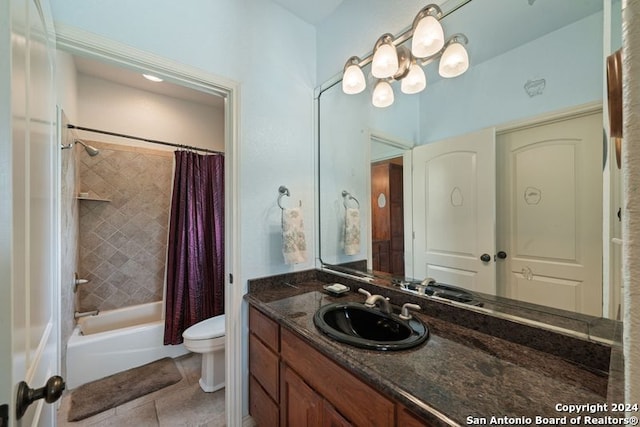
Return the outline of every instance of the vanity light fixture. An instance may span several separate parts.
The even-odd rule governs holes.
[[[376,79],[372,100],[374,107],[386,107],[392,104],[394,100],[392,81],[400,81],[402,92],[408,94],[420,93],[426,86],[426,77],[422,67],[439,59],[439,73],[442,77],[451,78],[463,74],[469,67],[469,57],[464,45],[468,43],[467,36],[458,33],[445,40],[444,31],[440,22],[444,15],[438,5],[430,4],[419,11],[414,20],[411,28],[396,37],[387,32],[379,37],[374,46],[373,53],[362,60],[355,56],[348,59],[343,70],[342,88],[345,94],[356,94],[362,92],[366,86],[366,79],[362,70],[365,65],[371,63],[371,74]],[[401,44],[412,38],[410,50]]]
[[[343,74],[342,87],[345,94],[356,94],[362,92],[366,86],[365,76],[359,64],[360,60],[357,56],[352,56],[346,63],[344,67]]]
[[[468,40],[467,37],[462,34],[456,34],[450,38],[440,60],[439,67],[439,73],[442,77],[449,78],[457,77],[465,72],[469,67],[469,61],[468,54],[462,43],[467,44]]]
[[[164,80],[156,76],[148,74],[142,74],[144,78],[153,82],[161,82]]]

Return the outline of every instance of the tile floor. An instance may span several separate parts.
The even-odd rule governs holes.
[[[147,427],[225,427],[225,393],[223,389],[213,393],[203,393],[198,384],[201,363],[200,354],[189,354],[175,360],[177,365],[184,379],[177,383],[86,419],[75,422],[67,422],[67,416],[70,404],[70,393],[66,393],[63,397],[57,418],[59,427],[119,427],[124,426]]]

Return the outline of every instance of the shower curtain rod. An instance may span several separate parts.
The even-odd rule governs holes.
[[[67,128],[103,134],[108,135],[143,141],[146,142],[185,149],[210,153],[219,154],[225,154],[222,152],[208,149],[185,145],[150,139],[134,136],[124,134],[101,130],[78,126],[71,124],[67,124]]]

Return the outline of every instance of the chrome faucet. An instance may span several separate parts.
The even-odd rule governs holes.
[[[366,306],[370,308],[374,308],[379,305],[379,310],[387,314],[392,314],[392,309],[389,300],[381,295],[372,295],[368,297],[364,304]]]
[[[379,308],[383,313],[390,314],[392,313],[392,309],[388,298],[386,298],[381,295],[373,295],[369,292],[359,287],[358,292],[367,296],[367,298],[364,305],[369,308],[374,308],[379,305]]]

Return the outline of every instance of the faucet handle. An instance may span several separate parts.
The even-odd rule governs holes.
[[[404,320],[409,320],[413,317],[412,316],[409,310],[412,310],[417,311],[422,309],[419,305],[411,303],[404,303],[402,307],[400,316],[399,317]]]
[[[362,288],[360,288],[359,287],[358,292],[368,297],[371,297],[372,294],[366,290]]]

